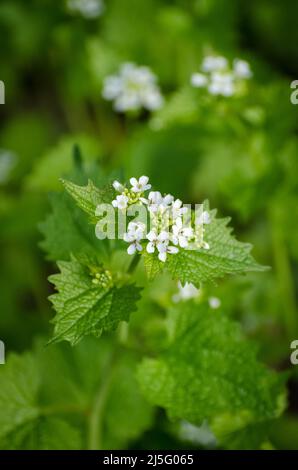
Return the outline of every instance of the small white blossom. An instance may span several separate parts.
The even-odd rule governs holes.
[[[127,196],[123,195],[118,195],[115,200],[112,201],[112,204],[114,208],[118,208],[118,209],[122,210],[126,209],[128,205],[129,199]]]
[[[210,94],[215,95],[220,95],[228,97],[233,95],[235,92],[234,78],[232,74],[228,73],[222,73],[216,72],[211,74],[211,78],[210,83],[208,87]]]
[[[105,80],[102,95],[105,99],[114,101],[114,109],[119,112],[139,110],[143,108],[153,111],[159,109],[163,103],[163,98],[157,85],[155,76],[148,67],[143,66],[139,67],[132,63],[124,63],[121,68],[118,75],[114,75],[108,76]]]
[[[163,201],[163,198],[160,192],[156,191],[151,191],[149,194],[148,199],[142,198],[140,198],[141,201],[148,206],[148,210],[153,213],[156,213],[161,205]]]
[[[131,190],[136,193],[144,192],[145,191],[150,189],[151,188],[151,184],[148,184],[149,180],[150,179],[146,176],[141,176],[138,181],[136,178],[131,178],[130,181],[132,187]]]
[[[69,11],[73,12],[74,13],[79,13],[84,17],[87,19],[92,19],[96,18],[101,15],[104,9],[104,4],[102,0],[68,0],[68,3],[67,3]]]
[[[178,245],[182,248],[187,248],[189,244],[189,240],[194,237],[193,229],[190,227],[185,227],[184,228],[183,223],[181,218],[177,218],[176,222],[175,220],[175,225],[173,225],[172,230],[172,240],[174,244],[174,245]]]
[[[180,281],[178,283],[178,293],[173,296],[173,300],[176,304],[177,303],[181,301],[186,301],[198,297],[200,291],[191,283],[186,283],[183,287]]]
[[[187,207],[183,207],[183,203],[181,200],[177,199],[172,203],[171,210],[171,214],[174,221],[178,218],[182,217],[184,215],[188,212],[188,208]]]
[[[217,441],[215,436],[210,429],[207,421],[203,421],[202,425],[199,427],[192,424],[186,421],[181,421],[179,433],[180,437],[183,441],[187,441],[197,446],[199,445],[205,447],[212,448],[217,445]]]
[[[116,191],[120,193],[122,193],[123,192],[125,188],[124,185],[123,185],[116,180],[113,182],[113,186]]]
[[[125,241],[130,244],[127,250],[128,254],[132,255],[138,251],[142,251],[142,246],[140,242],[144,237],[145,230],[145,226],[143,223],[139,222],[130,222],[128,225],[128,229],[127,233],[125,233],[123,237],[124,241]]]
[[[146,249],[148,253],[154,253],[156,248],[160,245],[158,244],[168,241],[169,237],[169,234],[165,231],[161,231],[158,235],[155,230],[151,230],[147,235],[146,238],[150,241],[147,245]]]
[[[234,73],[237,77],[247,79],[252,77],[252,71],[251,71],[249,63],[247,61],[239,59],[235,59],[233,64],[234,66]]]
[[[167,207],[171,206],[172,203],[173,205],[174,200],[174,196],[170,195],[172,194],[166,194],[168,195],[164,196],[162,202],[161,201],[162,206]]]
[[[166,241],[159,243],[157,246],[157,248],[159,252],[158,257],[160,261],[165,262],[167,258],[167,254],[176,254],[180,251],[179,250],[177,247],[171,246],[169,245],[168,241]]]
[[[200,88],[206,86],[208,82],[208,80],[207,76],[201,73],[193,73],[191,77],[191,84],[195,87]]]
[[[221,302],[219,298],[215,297],[209,297],[208,301],[210,308],[215,309],[217,309],[221,306]]]
[[[221,56],[208,56],[204,58],[202,65],[202,70],[205,72],[211,72],[220,71],[226,69],[228,63],[226,58]]]

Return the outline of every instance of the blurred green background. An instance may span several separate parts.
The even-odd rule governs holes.
[[[216,292],[227,312],[241,322],[245,332],[259,343],[261,359],[277,370],[292,369],[288,384],[289,404],[287,412],[271,429],[271,443],[276,448],[298,448],[298,368],[289,364],[290,342],[298,338],[297,290],[298,286],[298,118],[298,107],[290,103],[290,83],[298,77],[298,3],[288,0],[107,0],[102,16],[91,20],[70,13],[63,1],[43,0],[0,0],[0,78],[6,85],[6,104],[0,106],[0,215],[1,231],[0,282],[1,296],[0,337],[5,343],[7,352],[30,350],[38,337],[50,335],[52,312],[47,297],[52,291],[46,277],[57,269],[50,261],[46,261],[39,245],[42,239],[38,226],[49,210],[49,193],[62,190],[58,178],[71,172],[73,146],[78,144],[91,172],[95,160],[108,172],[121,168],[127,176],[149,175],[153,185],[193,203],[208,199],[221,215],[231,215],[237,238],[255,244],[254,254],[258,261],[273,268],[264,274],[230,279],[217,285]],[[116,71],[121,63],[128,61],[149,66],[157,76],[165,101],[164,107],[155,113],[130,116],[118,115],[101,96],[103,78]],[[231,60],[238,56],[249,62],[254,74],[245,97],[218,99],[189,88],[190,75],[198,70],[204,54],[217,53]],[[182,442],[156,420],[145,435],[119,445],[146,448],[180,447]]]

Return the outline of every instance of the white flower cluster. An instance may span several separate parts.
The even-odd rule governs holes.
[[[104,4],[102,0],[68,0],[68,1],[67,5],[70,12],[74,13],[78,13],[80,14],[87,19],[93,19],[99,17],[102,13],[104,9]]]
[[[241,88],[245,80],[251,78],[252,74],[249,63],[246,61],[239,59],[234,59],[232,68],[231,68],[226,58],[221,56],[208,56],[204,58],[200,73],[194,73],[191,77],[191,84],[197,88],[205,88],[205,86],[211,95],[221,95],[227,97],[229,97],[237,93]]]
[[[106,100],[114,101],[114,109],[119,112],[134,111],[144,108],[150,111],[158,110],[163,105],[163,98],[157,85],[155,76],[148,67],[142,66],[138,66],[132,63],[124,63],[120,69],[119,74],[108,76],[105,80],[102,95]]]
[[[182,201],[169,194],[163,195],[158,191],[150,191],[147,197],[145,193],[151,189],[148,176],[143,176],[138,179],[134,178],[130,179],[131,188],[127,188],[116,180],[113,184],[116,191],[120,193],[112,203],[113,207],[123,211],[133,204],[144,205],[150,216],[150,229],[148,233],[147,226],[141,222],[130,222],[128,226],[123,238],[129,245],[127,252],[131,255],[144,250],[144,242],[146,245],[146,250],[149,254],[158,253],[158,257],[160,261],[165,262],[168,254],[178,254],[179,248],[186,249],[198,249],[200,248],[209,249],[209,245],[203,241],[204,225],[211,222],[210,216],[207,211],[203,211],[199,216],[195,222],[195,229],[191,225],[192,212],[188,207],[183,207]]]

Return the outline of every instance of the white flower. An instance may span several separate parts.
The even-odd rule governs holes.
[[[156,83],[156,77],[148,67],[139,67],[132,63],[124,63],[121,67],[118,75],[112,75],[107,77],[104,81],[102,95],[105,99],[114,101],[114,110],[121,112],[136,110],[143,108],[147,109],[151,111],[158,109],[163,105],[163,98]]]
[[[163,242],[162,242],[157,245],[157,250],[158,248],[159,253],[158,257],[160,261],[165,262],[167,258],[167,254],[177,254],[179,251],[178,247],[170,246],[167,240]]]
[[[174,201],[174,196],[170,195],[172,194],[167,194],[167,195],[163,197],[162,202],[161,204],[165,207],[167,207],[171,206],[171,205]]]
[[[203,241],[202,244],[202,248],[205,248],[203,249],[209,250],[210,248],[210,246],[207,242]]]
[[[186,283],[183,287],[180,281],[178,283],[178,293],[173,296],[173,301],[176,302],[185,301],[198,297],[200,291],[191,283]]]
[[[171,209],[172,213],[171,214],[174,221],[178,218],[181,217],[188,212],[188,208],[187,207],[183,207],[183,203],[180,199],[176,199],[172,204]]]
[[[138,181],[135,177],[134,179],[134,177],[130,179],[130,182],[132,186],[131,190],[136,193],[143,192],[150,189],[151,188],[151,184],[148,184],[149,180],[150,179],[146,176],[141,176]]]
[[[199,216],[198,218],[197,216],[196,222],[198,225],[209,224],[211,223],[211,219],[210,215],[207,211],[203,211]]]
[[[121,93],[122,87],[122,81],[120,77],[116,76],[108,76],[104,81],[104,86],[102,94],[103,97],[108,100],[112,100],[116,98]]]
[[[234,68],[234,73],[236,77],[241,78],[248,79],[252,77],[252,71],[251,71],[249,63],[247,61],[239,59],[235,59],[233,64]]]
[[[173,224],[172,230],[173,234],[172,235],[172,240],[175,245],[179,245],[182,248],[187,248],[189,241],[193,236],[194,235],[193,230],[191,227],[184,227],[181,218],[177,218],[177,219],[174,226]]]
[[[201,73],[193,73],[191,77],[191,82],[192,86],[199,88],[206,86],[208,82],[208,80],[207,76]]]
[[[208,301],[210,308],[215,309],[217,309],[221,306],[221,302],[219,298],[215,297],[209,297]]]
[[[87,19],[91,19],[96,18],[101,15],[104,9],[104,5],[102,1],[103,0],[68,0],[68,9],[72,12],[76,13],[80,13],[81,15]]]
[[[149,241],[149,242],[146,249],[148,253],[154,253],[159,244],[165,242],[169,240],[169,236],[168,232],[164,231],[161,231],[158,235],[155,230],[151,230],[147,235],[146,237]]]
[[[202,70],[205,72],[210,72],[221,71],[227,68],[228,63],[226,58],[221,56],[208,56],[204,58],[202,65]]]
[[[202,447],[213,448],[217,445],[217,441],[215,436],[210,429],[206,420],[204,420],[200,427],[194,425],[186,421],[182,421],[180,425],[179,435],[182,441],[187,441],[192,444],[198,446],[198,445]]]
[[[113,207],[122,210],[126,209],[128,205],[129,199],[127,196],[123,195],[120,195],[116,197],[116,200],[113,200],[112,203]]]
[[[234,76],[230,73],[224,73],[214,72],[211,76],[211,80],[209,86],[208,85],[208,90],[212,95],[216,95],[231,96],[235,93]]]
[[[116,180],[113,182],[113,186],[116,191],[121,193],[123,192],[125,188],[124,185],[123,185]]]
[[[136,251],[142,251],[142,246],[140,242],[144,237],[145,230],[145,226],[143,223],[139,222],[130,222],[128,225],[128,229],[127,233],[124,234],[123,239],[125,241],[131,244],[129,246],[127,250],[127,251],[129,255],[133,255]]]
[[[147,110],[153,111],[161,108],[163,104],[163,98],[159,91],[160,90],[154,89],[152,90],[148,90],[144,93],[143,94],[142,99],[144,108],[149,109]]]
[[[163,198],[160,192],[156,191],[151,191],[149,194],[148,199],[142,198],[140,198],[141,201],[148,206],[148,210],[153,213],[157,212],[163,201]]]

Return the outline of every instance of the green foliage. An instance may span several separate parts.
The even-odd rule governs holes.
[[[92,221],[96,221],[95,212],[97,205],[105,203],[111,203],[114,196],[115,192],[112,186],[110,185],[106,187],[101,190],[96,187],[91,180],[89,180],[87,186],[82,187],[74,184],[73,182],[62,180],[63,184],[66,190],[74,199],[77,203],[80,208],[87,213]]]
[[[199,426],[204,420],[208,420],[209,425],[222,442],[232,433],[252,425],[278,417],[285,407],[285,399],[282,381],[277,375],[267,370],[257,361],[254,347],[244,341],[238,326],[226,318],[221,312],[213,311],[204,304],[197,306],[190,302],[174,308],[168,313],[169,344],[165,351],[157,358],[145,358],[138,369],[138,378],[145,396],[153,403],[166,409],[171,419],[184,419]]]
[[[101,335],[103,331],[110,331],[116,328],[121,321],[127,321],[130,313],[136,309],[136,303],[139,298],[140,289],[130,284],[128,284],[118,287],[113,282],[112,278],[95,284],[93,281],[97,281],[96,275],[92,273],[94,269],[97,273],[96,267],[88,271],[88,267],[73,259],[68,262],[59,262],[60,274],[50,276],[50,280],[55,286],[59,293],[51,295],[50,299],[57,313],[53,321],[55,327],[53,341],[59,341],[65,339],[69,341],[73,344],[77,343],[83,336],[93,334],[97,336]],[[106,272],[104,271],[102,276],[107,277]]]
[[[256,262],[250,253],[252,247],[250,244],[239,242],[232,234],[232,229],[227,226],[230,220],[229,218],[221,219],[215,218],[216,211],[211,211],[212,216],[212,220],[211,224],[206,226],[204,237],[210,248],[209,250],[181,250],[176,257],[169,257],[168,268],[172,275],[183,282],[190,282],[198,286],[201,282],[212,281],[227,274],[239,274],[251,271],[263,271],[265,268]]]
[[[134,374],[136,363],[136,355],[125,350],[117,352],[111,341],[103,338],[100,344],[90,338],[82,342],[79,347],[71,348],[65,344],[45,349],[43,340],[37,345],[32,353],[27,353],[20,356],[11,355],[5,367],[0,369],[1,401],[3,407],[0,419],[0,449],[72,449],[91,448],[96,449],[123,446],[143,433],[152,421],[152,409],[143,399],[137,389]],[[129,419],[130,427],[125,426]]]
[[[103,250],[103,244],[98,242],[94,235],[94,228],[88,222],[81,210],[77,209],[68,196],[64,193],[62,194],[52,194],[50,199],[52,210],[51,214],[49,214],[44,222],[40,224],[40,230],[44,236],[44,240],[40,244],[43,249],[47,253],[50,260],[68,260],[71,253],[81,253],[92,256],[99,256]]]
[[[251,245],[239,242],[231,235],[232,229],[227,226],[230,219],[215,219],[216,211],[211,211],[212,223],[207,225],[204,236],[204,240],[209,244],[210,249],[188,250],[181,250],[176,256],[169,256],[164,268],[169,270],[175,279],[185,282],[190,282],[199,286],[201,282],[212,281],[227,274],[238,274],[253,271],[263,271],[265,268],[256,263],[250,253],[251,249]],[[80,187],[68,181],[64,181],[64,185],[69,194],[75,199],[78,205],[92,218],[96,221],[95,215],[96,206],[101,203],[111,203],[115,193],[112,186],[99,190],[90,180],[86,187]],[[157,256],[148,255],[148,253],[144,252],[144,261],[149,279],[153,279],[156,275],[162,271],[164,264],[158,260]],[[209,211],[209,205],[205,202],[204,209]]]
[[[298,337],[297,289],[298,283],[298,260],[297,107],[291,101],[291,80],[297,77],[297,5],[294,1],[178,0],[103,0],[105,8],[100,17],[91,20],[68,10],[66,1],[36,0],[0,0],[1,81],[5,84],[5,106],[0,106],[0,215],[1,233],[0,268],[1,301],[0,332],[6,348],[6,363],[0,365],[0,449],[171,449],[184,447],[238,449],[297,449],[297,368],[289,363],[290,343]],[[95,237],[96,205],[113,201],[116,195],[109,182],[148,175],[154,187],[192,204],[207,200],[224,218],[218,218],[212,209],[212,223],[205,226],[204,240],[210,244],[210,250],[182,251],[163,262],[143,249],[142,256],[131,259],[122,240],[100,240]],[[149,67],[154,73],[164,101],[160,110],[120,114],[101,95],[106,77],[116,72],[125,61]],[[199,70],[204,56],[224,55],[231,64],[236,57],[248,60],[253,74],[241,96],[214,96],[205,89],[191,87],[191,75]],[[192,282],[200,289],[193,301],[178,300],[182,283]],[[270,372],[268,366],[275,371],[291,370],[285,388],[283,373]],[[181,428],[194,433],[194,439],[185,440]],[[211,297],[217,297],[218,309],[208,308]],[[53,336],[51,322],[53,310],[49,295],[56,310]],[[287,389],[289,405],[284,415],[285,397]],[[233,233],[225,214],[232,215]],[[268,270],[256,263],[255,258],[272,269]],[[1,157],[13,154],[12,161]]]

